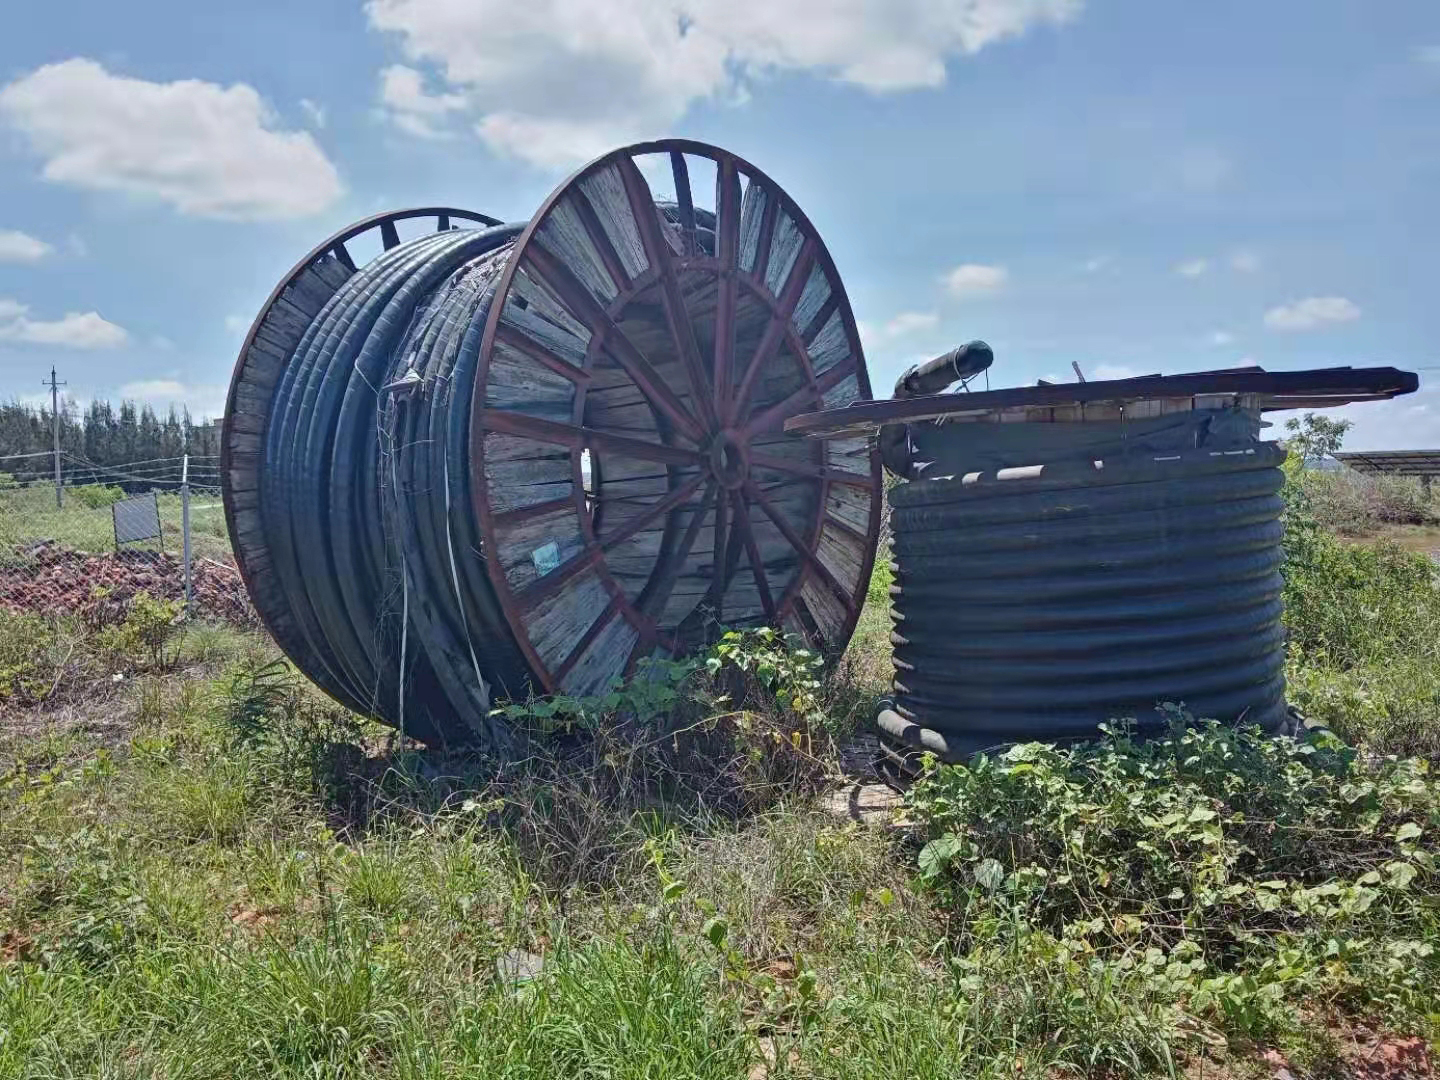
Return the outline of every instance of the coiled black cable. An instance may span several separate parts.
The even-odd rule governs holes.
[[[447,231],[395,246],[355,273],[330,299],[303,334],[271,400],[260,502],[274,573],[320,670],[309,672],[324,688],[355,711],[378,716],[409,734],[433,743],[477,723],[492,745],[506,742],[505,729],[488,719],[493,700],[527,693],[527,669],[506,625],[484,568],[484,552],[473,510],[465,450],[481,337],[498,277],[522,224],[485,229]]]

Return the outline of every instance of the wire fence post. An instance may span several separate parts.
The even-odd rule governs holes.
[[[190,506],[190,491],[188,479],[189,455],[185,454],[183,459],[180,490],[182,515],[182,539],[185,609],[187,616],[193,614],[193,601],[191,555]]]

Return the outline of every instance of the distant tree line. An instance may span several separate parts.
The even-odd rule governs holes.
[[[67,472],[82,468],[79,462],[111,468],[133,463],[178,458],[185,453],[203,458],[220,454],[218,432],[209,420],[193,421],[188,410],[171,408],[162,417],[149,406],[123,400],[117,407],[107,401],[93,400],[83,412],[73,400],[64,400],[60,409],[60,444]],[[14,401],[0,404],[0,471],[20,480],[49,475],[53,466],[49,459],[19,458],[13,456],[47,452],[53,449],[53,422],[51,410]]]

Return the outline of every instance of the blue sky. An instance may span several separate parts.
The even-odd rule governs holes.
[[[125,5],[58,1],[29,5],[0,41],[0,396],[32,398],[53,363],[78,398],[127,396],[215,413],[245,328],[277,278],[326,234],[378,209],[440,202],[521,220],[579,160],[631,139],[674,133],[717,143],[745,155],[788,188],[823,232],[864,326],[873,383],[886,388],[909,363],[976,336],[996,347],[995,385],[1068,377],[1073,360],[1092,378],[1259,363],[1272,369],[1374,362],[1422,370],[1422,392],[1394,403],[1351,407],[1353,448],[1440,446],[1440,239],[1440,7],[1431,0],[694,0],[378,0],[200,5],[136,0]]]

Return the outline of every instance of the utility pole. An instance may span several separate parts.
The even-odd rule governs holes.
[[[57,509],[63,509],[63,490],[60,437],[61,429],[58,395],[59,388],[69,383],[57,381],[56,369],[52,365],[52,371],[49,380],[41,384],[50,387],[52,396],[53,445],[54,463],[54,478]]]

